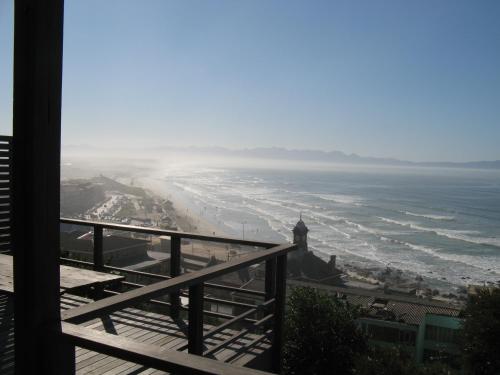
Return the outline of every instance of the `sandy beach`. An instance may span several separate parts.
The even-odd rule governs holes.
[[[136,185],[141,187],[162,198],[170,200],[173,204],[177,226],[180,231],[216,236],[229,237],[234,237],[225,232],[202,216],[191,210],[187,206],[173,191],[169,190],[165,183],[158,179],[146,177],[142,177],[135,180]],[[186,240],[182,244],[182,251],[186,254],[190,254],[206,258],[214,257],[219,260],[226,261],[242,255],[251,250],[247,247],[244,247],[214,242]]]
[[[136,185],[140,186],[145,189],[150,191],[154,194],[164,199],[170,200],[173,204],[175,211],[176,218],[179,229],[186,232],[191,232],[210,235],[229,236],[219,228],[201,216],[189,209],[183,201],[172,191],[168,190],[166,184],[160,180],[154,178],[142,177],[135,180]]]

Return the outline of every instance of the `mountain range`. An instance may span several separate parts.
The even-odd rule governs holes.
[[[500,169],[500,160],[486,161],[454,162],[418,162],[402,160],[391,158],[365,157],[354,154],[349,154],[339,151],[301,150],[289,149],[277,147],[261,148],[231,149],[220,147],[193,147],[179,148],[185,151],[194,152],[198,154],[205,154],[232,157],[265,159],[284,160],[311,161],[338,163],[373,165],[403,166],[424,167],[465,168],[482,169]]]
[[[126,152],[129,158],[136,154],[140,155],[161,153],[184,153],[193,156],[211,156],[227,158],[240,158],[263,159],[318,162],[369,165],[379,165],[409,167],[430,167],[453,168],[492,169],[500,169],[500,160],[459,162],[419,162],[403,160],[392,158],[368,157],[345,153],[340,151],[305,150],[289,149],[278,147],[268,147],[237,149],[232,149],[214,146],[205,147],[193,146],[184,147],[174,146],[165,146],[145,149],[144,147],[124,148],[114,148],[114,149],[83,145],[67,145],[63,147],[63,154],[82,153],[90,152],[94,154],[104,153],[109,154],[115,152],[119,154]]]

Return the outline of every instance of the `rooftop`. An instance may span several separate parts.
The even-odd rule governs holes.
[[[441,302],[425,300],[413,297],[386,294],[380,291],[366,290],[358,288],[347,288],[323,285],[293,280],[288,280],[289,286],[306,286],[320,289],[346,299],[350,303],[362,307],[367,313],[367,317],[379,319],[398,321],[413,325],[418,325],[422,323],[426,314],[444,315],[457,318],[461,310],[458,307]],[[380,314],[379,311],[385,311],[385,314]]]

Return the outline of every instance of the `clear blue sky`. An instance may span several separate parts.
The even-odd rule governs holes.
[[[465,160],[500,159],[500,0],[346,1],[199,0],[193,1],[66,0],[63,91],[63,143],[100,145],[215,145],[235,148],[276,146],[352,152],[367,156],[383,156],[415,160]],[[0,0],[0,131],[10,132],[11,76],[12,0]]]

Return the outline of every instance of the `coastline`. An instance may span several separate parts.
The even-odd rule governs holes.
[[[172,202],[178,230],[192,233],[225,237],[235,237],[222,230],[222,229],[188,207],[185,201],[178,196],[174,191],[168,189],[167,185],[158,179],[147,177],[135,178],[136,183],[144,189],[163,199],[166,199]],[[213,242],[190,240],[186,240],[181,243],[181,249],[184,254],[189,254],[208,259],[214,256],[217,260],[226,261],[248,253],[248,249],[244,247]]]
[[[169,190],[165,183],[155,178],[147,177],[143,177],[135,179],[136,183],[143,188],[164,199],[171,201],[173,205],[178,226],[180,230],[187,232],[192,232],[202,234],[231,237],[230,235],[208,220],[195,212],[187,206],[186,202],[171,190]]]
[[[350,264],[348,260],[344,260],[343,264],[340,268],[346,276],[346,286],[362,288],[368,290],[390,288],[397,289],[418,290],[414,297],[438,299],[452,303],[460,300],[459,293],[453,288],[440,285],[427,278],[416,281],[415,275],[409,274],[403,270],[395,269],[383,269],[375,270],[371,268],[365,268]],[[218,226],[190,208],[186,201],[186,197],[181,197],[179,193],[169,188],[167,183],[160,178],[148,177],[134,179],[140,186],[156,195],[169,200],[173,203],[177,224],[180,230],[195,233],[233,237]],[[183,251],[204,256],[214,256],[218,259],[225,260],[230,259],[230,253],[234,256],[238,256],[246,252],[239,249],[231,249],[226,245],[197,241],[192,241],[188,244],[183,245]]]

